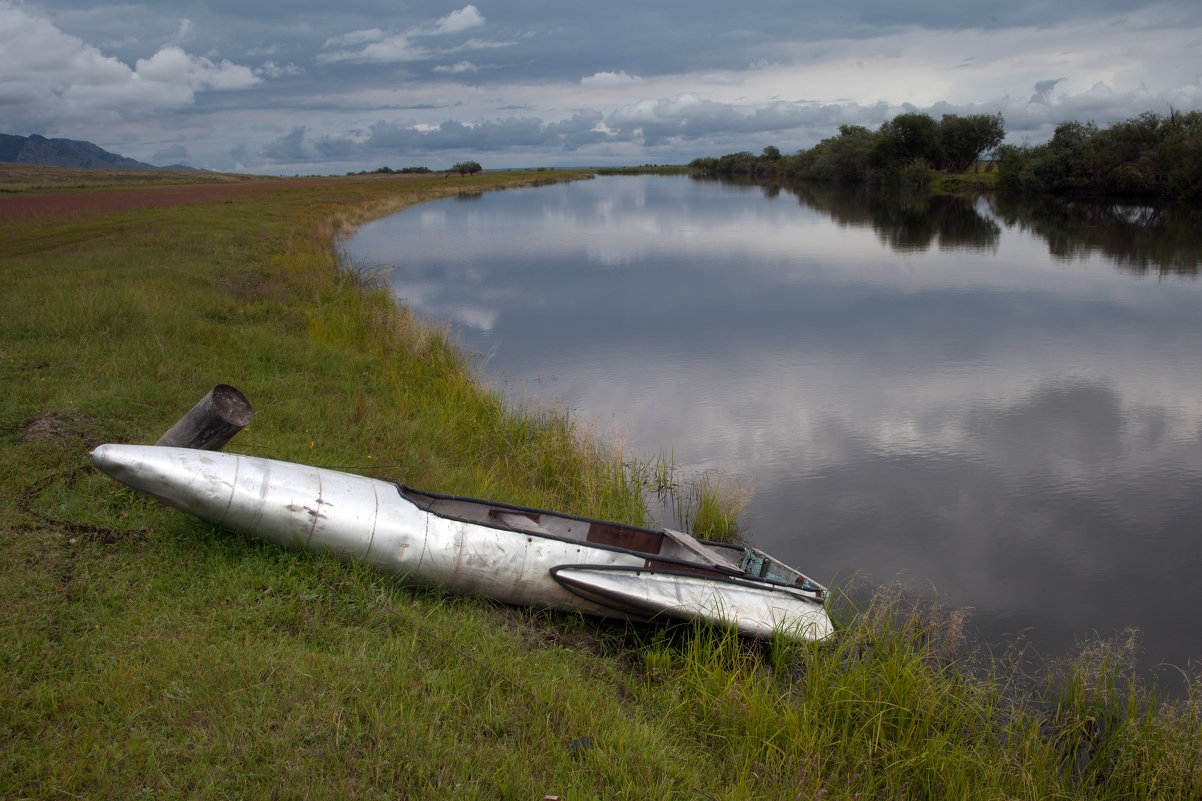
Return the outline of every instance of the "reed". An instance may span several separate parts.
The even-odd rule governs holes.
[[[650,458],[634,458],[625,463],[631,482],[640,487],[644,499],[653,516],[667,525],[688,531],[702,539],[724,542],[741,542],[740,517],[752,498],[752,490],[748,484],[735,478],[723,477],[714,471],[688,471],[677,465],[674,452],[661,452]]]

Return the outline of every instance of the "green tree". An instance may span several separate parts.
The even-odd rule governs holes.
[[[941,160],[941,134],[939,124],[927,114],[915,113],[907,113],[895,117],[881,126],[880,131],[885,141],[878,151],[876,161],[895,161],[908,166],[918,165],[924,162],[928,164],[938,164]]]
[[[477,161],[466,161],[457,163],[452,167],[452,171],[456,171],[463,175],[471,175],[482,171],[482,167]]]
[[[995,150],[1005,136],[1003,116],[999,113],[994,115],[982,114],[962,117],[951,114],[943,115],[940,125],[940,142],[942,161],[941,166],[950,171],[963,172],[970,169],[983,152]]]
[[[1094,122],[1084,123],[1074,121],[1060,124],[1054,131],[1052,139],[1035,153],[1030,164],[1031,177],[1035,185],[1054,192],[1083,192],[1090,181],[1086,176],[1094,174],[1090,145],[1099,130]]]
[[[869,154],[878,136],[864,126],[854,125],[840,125],[839,136],[831,141],[829,152],[830,164],[836,181],[843,183],[863,183],[870,179],[870,165]]]
[[[869,159],[869,154],[878,135],[863,126],[853,125],[840,125],[838,136],[826,138],[809,150],[800,151],[796,155],[782,158],[784,175],[790,178],[835,183],[862,183],[868,181],[871,173]]]
[[[752,177],[755,172],[756,157],[750,151],[741,151],[737,153],[727,154],[719,158],[716,168],[716,173],[720,176],[729,178],[744,177]]]
[[[999,147],[999,187],[1029,193],[1080,194],[1096,196],[1202,198],[1202,113],[1194,112],[1183,114],[1173,111],[1166,117],[1149,112],[1100,130],[1094,123],[1066,122],[1058,126],[1050,142],[1034,147]]]
[[[1193,111],[1187,113],[1171,112],[1166,125],[1166,131],[1159,153],[1166,163],[1170,193],[1177,197],[1196,201],[1202,199],[1202,111]]]

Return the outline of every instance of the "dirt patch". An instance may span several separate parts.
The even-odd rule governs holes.
[[[51,413],[47,413],[31,420],[26,424],[19,440],[27,442],[52,440],[57,441],[86,436],[90,431],[95,422],[94,418],[84,415],[72,417]]]
[[[245,303],[264,301],[270,301],[284,305],[294,300],[294,297],[287,287],[276,277],[264,272],[259,272],[248,269],[243,272],[235,274],[216,275],[212,279],[216,286],[239,301]]]
[[[502,620],[507,622],[524,643],[536,647],[552,645],[571,650],[577,650],[608,658],[626,658],[632,653],[627,646],[634,646],[638,638],[625,636],[630,625],[619,621],[589,618],[587,624],[582,626],[572,615],[562,615],[542,610],[496,604],[495,611]]]

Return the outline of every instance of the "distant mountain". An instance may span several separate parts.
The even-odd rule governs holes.
[[[8,162],[61,167],[143,170],[192,170],[193,168],[181,165],[158,167],[109,152],[90,142],[57,138],[52,140],[36,134],[28,137],[0,134],[0,162]]]

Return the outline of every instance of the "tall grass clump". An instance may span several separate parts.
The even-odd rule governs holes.
[[[1066,786],[1086,796],[1122,798],[1197,798],[1202,789],[1202,709],[1199,705],[1200,676],[1187,677],[1185,695],[1172,701],[1162,698],[1135,670],[1139,634],[1132,629],[1112,637],[1084,643],[1075,659],[1056,659],[1045,665],[1043,679],[1031,701],[1040,714],[1039,734],[1055,751],[1055,770]]]
[[[1131,669],[1131,636],[1085,644],[1079,655],[1050,663],[1035,671],[1020,667],[1021,658],[991,661],[976,654],[966,633],[964,615],[890,585],[841,615],[838,636],[821,643],[800,643],[782,638],[769,645],[752,647],[729,632],[698,624],[672,649],[649,649],[644,662],[650,682],[672,698],[681,730],[690,732],[697,745],[724,758],[714,766],[728,795],[715,797],[813,799],[1019,798],[1112,799],[1197,798],[1202,767],[1202,721],[1196,676],[1186,697],[1170,704],[1142,685]]]
[[[862,613],[845,621],[836,640],[820,643],[776,642],[772,659],[749,654],[732,635],[696,637],[681,667],[689,690],[680,707],[699,734],[731,754],[727,769],[739,777],[749,798],[932,798],[987,797],[991,787],[1001,794],[1014,791],[999,759],[1004,753],[991,710],[995,705],[986,686],[959,671],[952,649],[958,637],[953,625],[906,610],[897,597],[878,596]]]
[[[674,454],[661,452],[650,459],[634,459],[625,465],[631,481],[639,487],[653,515],[666,524],[689,532],[702,539],[725,542],[738,542],[742,537],[739,526],[740,516],[750,501],[752,494],[749,486],[736,480],[722,478],[714,471],[689,472],[676,465]]]

